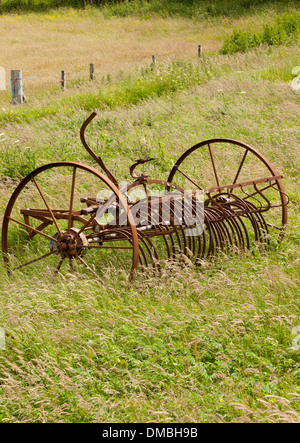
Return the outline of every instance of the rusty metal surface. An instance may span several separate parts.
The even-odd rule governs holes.
[[[83,146],[104,172],[77,162],[58,162],[45,165],[32,172],[20,182],[10,198],[4,215],[2,229],[2,249],[4,261],[9,271],[24,268],[38,262],[41,266],[45,260],[58,256],[54,271],[59,272],[64,262],[68,261],[72,270],[77,262],[101,282],[99,273],[91,262],[87,262],[88,254],[95,250],[111,251],[115,254],[126,254],[126,262],[130,262],[129,279],[135,278],[139,266],[142,270],[149,267],[158,272],[165,261],[178,260],[183,262],[187,259],[196,264],[215,255],[220,251],[227,253],[249,249],[253,244],[260,247],[270,241],[270,231],[277,231],[281,242],[286,229],[288,198],[284,192],[281,175],[277,174],[270,162],[257,150],[244,143],[229,139],[212,139],[201,142],[184,152],[174,165],[167,180],[151,179],[143,173],[137,173],[135,168],[155,159],[148,157],[136,160],[129,170],[133,182],[120,189],[116,178],[109,170],[102,160],[88,145],[85,138],[85,129],[97,114],[93,112],[80,128],[80,136]],[[40,184],[42,175],[46,172],[61,173],[67,168],[71,173],[71,192],[65,194],[64,208],[52,203]],[[96,195],[80,196],[79,202],[74,200],[79,171],[93,176],[111,195],[100,201]],[[28,259],[25,253],[22,263],[12,264],[12,258],[20,246],[19,239],[14,246],[14,226],[27,233],[26,243],[38,240],[38,246],[43,242],[47,243],[42,254],[39,250]],[[30,182],[43,203],[43,207],[30,208],[21,206],[20,202]],[[184,222],[178,223],[178,211],[186,195],[182,180],[194,188],[190,193],[190,206],[184,209]],[[240,156],[233,169],[232,179],[228,178],[227,170],[231,165],[222,149],[225,144],[230,153],[240,152]],[[196,193],[201,191],[203,198],[202,224],[189,223],[185,220],[195,220],[197,201]],[[243,181],[242,174],[251,155],[251,162],[247,165],[252,174],[257,167],[258,177]],[[159,185],[167,194],[150,199],[150,187]],[[210,168],[211,176],[206,186],[197,168]],[[193,155],[198,153],[202,155],[200,164],[191,159],[194,171],[186,166]],[[162,207],[167,201],[170,210],[168,223],[164,218]],[[133,201],[130,195],[134,190],[142,190],[143,196]],[[111,212],[115,215],[109,223],[98,221]],[[262,167],[266,168],[265,175],[261,176]],[[222,153],[220,161],[217,157],[216,152]],[[138,223],[134,217],[133,213],[138,213]],[[86,207],[78,209],[78,202]],[[63,229],[61,222],[67,223]],[[204,158],[206,163],[201,163]]]

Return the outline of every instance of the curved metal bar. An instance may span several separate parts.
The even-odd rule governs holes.
[[[143,174],[137,176],[136,173],[134,171],[137,166],[153,160],[155,160],[155,158],[146,157],[146,158],[136,160],[136,162],[132,165],[131,165],[129,169],[131,177],[135,179],[143,179],[149,177]]]
[[[117,180],[105,165],[101,157],[96,154],[89,146],[86,141],[85,136],[85,132],[86,128],[89,124],[95,117],[98,114],[94,111],[86,120],[81,127],[80,132],[80,138],[83,145],[87,151],[103,170],[111,181],[116,185],[118,185],[118,181]]]

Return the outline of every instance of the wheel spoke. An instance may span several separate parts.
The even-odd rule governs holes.
[[[237,172],[233,182],[234,185],[236,183],[242,168],[244,163],[249,150],[247,148],[246,150],[243,157]],[[232,189],[229,193],[230,194],[232,193]]]
[[[69,259],[69,264],[72,271],[74,271],[73,262],[72,260],[74,259],[70,258]]]
[[[55,273],[58,273],[60,268],[61,268],[63,262],[65,258],[63,257],[61,257],[61,258],[56,269],[55,268]]]
[[[209,151],[212,164],[213,168],[216,181],[218,188],[220,185],[219,180],[215,164],[211,148],[210,144],[208,144],[208,147]]]
[[[75,183],[76,177],[76,168],[75,166],[73,170],[72,183],[70,199],[69,213],[68,226],[67,232],[70,233],[71,226],[72,222],[72,214],[74,198]]]
[[[28,230],[30,230],[51,240],[56,242],[57,240],[55,238],[48,235],[39,230],[32,227],[31,226],[17,220],[9,216],[7,216],[8,219],[18,224],[19,224],[24,227]]]
[[[178,168],[176,168],[178,172],[179,172],[193,184],[200,190],[203,190],[203,188],[201,187],[193,180],[186,174],[177,167]]]
[[[60,234],[61,236],[62,234],[61,230],[53,213],[42,191],[40,187],[35,178],[34,176],[33,179],[33,180],[44,202],[50,214],[57,229]]]
[[[248,153],[248,148],[245,152],[239,167],[236,175],[232,184],[235,184],[236,183],[242,168],[245,161],[246,157]]]
[[[56,253],[56,251],[52,251],[39,257],[26,263],[21,265],[14,268],[12,269],[15,270],[22,268],[31,264],[40,260]]]
[[[78,255],[77,257],[84,266],[95,276],[97,280],[103,284],[103,282],[90,266]]]
[[[100,249],[133,249],[133,247],[127,246],[110,246],[92,245],[83,245],[82,248],[87,249],[93,248]]]
[[[90,224],[95,218],[97,213],[94,213],[91,218],[84,223],[84,224],[76,234],[75,233],[74,240],[84,231],[84,230],[88,228]]]

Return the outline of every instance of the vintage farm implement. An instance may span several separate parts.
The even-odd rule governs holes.
[[[139,159],[130,168],[131,182],[121,186],[100,157],[92,151],[85,139],[85,129],[95,116],[95,111],[83,124],[80,131],[81,140],[85,148],[102,170],[76,162],[60,161],[39,167],[21,181],[10,198],[3,218],[2,235],[2,248],[4,260],[8,270],[30,269],[48,272],[52,269],[56,272],[85,269],[99,279],[107,273],[121,270],[133,279],[139,268],[158,271],[163,264],[171,260],[190,261],[197,264],[221,251],[226,253],[260,247],[270,241],[272,237],[280,241],[284,236],[287,220],[287,207],[288,199],[284,191],[281,178],[267,159],[255,149],[242,142],[229,139],[210,139],[197,144],[183,153],[173,166],[166,181],[150,178],[143,173],[137,173],[136,169],[153,159],[149,158]]]

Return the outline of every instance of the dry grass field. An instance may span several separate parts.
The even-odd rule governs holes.
[[[165,62],[181,59],[197,58],[198,43],[202,45],[204,54],[221,49],[224,36],[230,32],[232,27],[257,28],[273,19],[275,11],[237,19],[214,19],[203,21],[195,21],[183,18],[137,17],[117,17],[105,18],[100,10],[87,9],[82,11],[68,9],[54,11],[43,14],[12,14],[0,16],[0,64],[7,70],[7,88],[9,88],[10,69],[22,69],[24,77],[38,77],[26,80],[26,88],[31,91],[59,84],[61,70],[67,70],[68,80],[89,75],[89,64],[94,62],[97,78],[110,74],[115,74],[122,70],[127,72],[139,66],[149,65],[154,54],[159,62]]]

